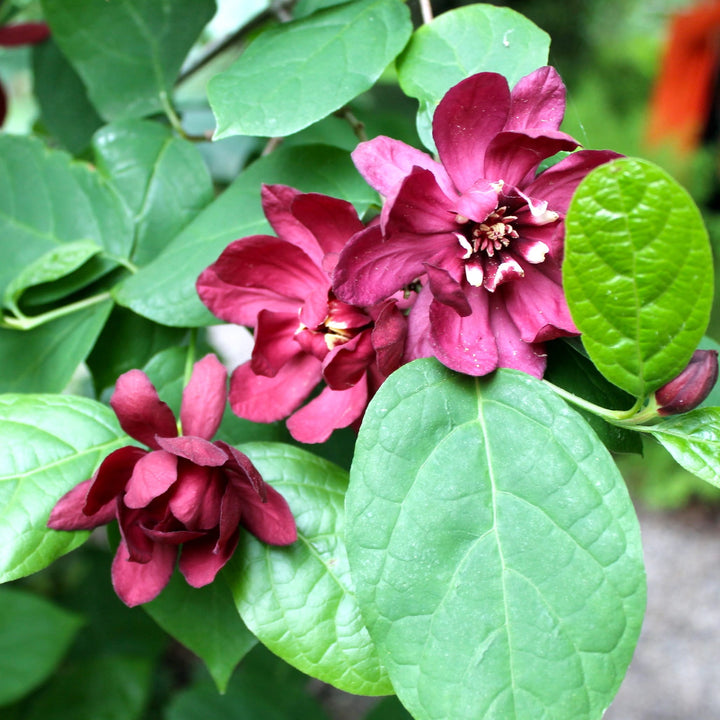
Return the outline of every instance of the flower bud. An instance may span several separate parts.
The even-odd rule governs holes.
[[[689,411],[697,407],[708,395],[716,383],[718,376],[718,352],[714,350],[696,350],[692,356],[686,368],[674,379],[656,391],[655,398],[658,405],[658,413],[663,416],[677,414]]]

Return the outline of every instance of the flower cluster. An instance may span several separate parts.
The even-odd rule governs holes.
[[[201,299],[218,318],[254,329],[255,343],[251,358],[231,375],[230,405],[236,414],[251,421],[268,422],[286,418],[291,435],[305,443],[325,441],[334,429],[358,423],[373,392],[398,365],[420,357],[435,356],[448,367],[470,375],[484,375],[499,367],[516,368],[542,378],[546,362],[544,342],[558,337],[578,334],[566,304],[561,279],[565,214],[576,186],[591,169],[618,156],[610,151],[576,151],[540,173],[539,164],[559,152],[575,151],[579,143],[559,129],[565,108],[565,88],[555,70],[544,66],[519,81],[512,91],[501,74],[479,73],[450,88],[435,112],[432,130],[440,161],[397,140],[381,137],[360,144],[352,155],[359,172],[385,198],[380,217],[366,227],[347,202],[278,185],[263,187],[263,209],[277,236],[250,236],[233,242],[199,278],[196,286]],[[303,405],[321,380],[326,385],[319,395]]]
[[[141,370],[131,370],[120,377],[110,402],[124,431],[148,449],[130,444],[113,452],[103,461],[92,478],[79,484],[59,500],[49,518],[48,527],[60,530],[92,529],[117,519],[122,537],[112,565],[112,580],[116,593],[129,607],[150,601],[160,593],[171,577],[179,553],[179,568],[190,586],[199,587],[209,584],[235,551],[241,526],[266,543],[284,546],[297,540],[295,521],[284,498],[264,481],[247,456],[222,441],[209,441],[218,429],[226,401],[226,371],[214,355],[209,355],[196,363],[183,395],[180,417],[181,436],[172,410],[160,400],[154,386]]]

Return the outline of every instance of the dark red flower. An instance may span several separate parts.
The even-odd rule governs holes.
[[[714,350],[695,350],[686,368],[674,379],[655,392],[655,400],[658,406],[658,414],[664,416],[687,412],[695,408],[702,403],[712,390],[718,378],[718,352]]]
[[[558,129],[565,110],[565,88],[555,70],[545,66],[525,77],[510,91],[504,76],[483,72],[458,83],[443,97],[434,115],[433,133],[441,162],[398,141],[382,136],[359,145],[352,157],[366,180],[386,198],[382,213],[383,236],[356,235],[342,251],[335,270],[334,292],[344,302],[366,305],[376,303],[420,280],[423,286],[409,319],[408,359],[431,353],[450,368],[472,375],[483,375],[499,367],[517,368],[542,378],[545,366],[544,341],[578,333],[567,308],[560,278],[564,231],[563,218],[577,184],[592,168],[618,155],[602,151],[577,151],[538,175],[539,163],[558,152],[575,150],[579,143]]]
[[[240,525],[269,545],[287,545],[297,540],[295,521],[284,498],[264,481],[247,456],[222,441],[209,442],[219,426],[226,400],[226,371],[214,355],[209,355],[195,365],[191,378],[184,391],[180,416],[181,436],[172,410],[160,400],[153,385],[141,370],[131,370],[120,377],[110,402],[124,431],[151,449],[128,445],[113,452],[104,460],[92,478],[79,484],[59,500],[51,513],[47,526],[59,530],[91,529],[117,519],[122,537],[111,569],[115,592],[129,607],[150,601],[160,593],[171,577],[180,550],[179,568],[189,584],[197,588],[209,584],[230,558],[238,542]]]
[[[350,203],[319,194],[305,194],[284,185],[263,186],[262,197],[265,214],[279,237],[255,235],[232,242],[196,282],[199,296],[214,314],[225,321],[254,328],[255,340],[251,360],[239,366],[232,374],[229,401],[235,414],[255,422],[272,422],[290,416],[286,424],[294,438],[305,443],[323,442],[337,428],[347,427],[361,419],[368,401],[379,385],[401,363],[407,322],[392,297],[368,306],[355,306],[339,301],[331,291],[331,276],[339,253],[353,234],[381,237],[378,225],[365,228]],[[300,407],[322,379],[327,385],[317,397]]]

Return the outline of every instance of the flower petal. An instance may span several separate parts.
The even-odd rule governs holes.
[[[434,299],[430,288],[426,285],[421,289],[415,302],[408,316],[408,333],[403,361],[409,362],[415,359],[436,356],[431,339],[431,327],[429,317],[429,308]]]
[[[294,439],[303,443],[317,443],[326,441],[335,429],[349,426],[363,414],[368,400],[367,382],[359,382],[345,390],[335,390],[326,386],[321,393],[309,403],[292,415],[287,421],[287,427]]]
[[[504,128],[510,108],[510,91],[506,80],[501,74],[485,72],[474,75],[462,81],[450,89],[439,103],[433,118],[433,135],[440,158],[457,189],[462,193],[480,178],[485,177],[483,170],[485,152],[492,138]]]
[[[89,515],[83,512],[88,491],[93,481],[89,479],[80,483],[60,498],[53,508],[48,519],[47,526],[52,529],[69,531],[78,530],[88,530],[106,524],[115,518],[116,502],[114,498],[105,505],[101,506],[96,513]]]
[[[221,466],[227,461],[227,456],[223,450],[213,443],[201,437],[189,436],[184,435],[176,438],[158,438],[158,442],[161,448],[171,454],[189,461],[197,465],[207,467],[216,467]]]
[[[230,558],[236,547],[239,536],[239,529],[221,549],[217,552],[217,535],[214,533],[205,537],[185,544],[180,552],[179,568],[189,585],[196,588],[205,586],[211,583]]]
[[[177,553],[177,548],[170,545],[154,544],[151,559],[146,563],[139,563],[131,561],[125,542],[121,541],[112,564],[112,582],[116,593],[127,606],[132,607],[151,601],[162,591],[169,581],[174,569]]]
[[[265,502],[245,489],[240,490],[242,497],[242,516],[241,523],[247,530],[263,542],[273,545],[282,546],[291,544],[297,540],[297,532],[295,520],[285,498],[275,489],[266,483],[266,495]]]
[[[407,320],[404,314],[399,310],[395,301],[391,300],[382,304],[375,320],[371,335],[372,343],[375,353],[379,372],[386,377],[396,370],[402,363],[407,335]]]
[[[12,25],[6,25],[0,28],[0,46],[7,47],[38,44],[46,39],[50,36],[50,30],[47,24],[43,22],[28,22],[26,23],[19,23]]]
[[[178,469],[178,479],[168,502],[168,507],[173,516],[181,523],[189,528],[202,527],[195,524],[200,511],[202,500],[207,496],[213,470],[190,463],[180,463]]]
[[[110,403],[117,416],[123,430],[138,441],[154,449],[158,447],[154,436],[171,437],[177,436],[176,418],[168,405],[161,401],[154,386],[144,372],[134,369],[121,375],[118,379]]]
[[[123,502],[128,508],[142,508],[167,491],[177,479],[177,458],[175,454],[162,450],[158,450],[147,454],[138,460],[128,482]]]
[[[149,454],[147,450],[133,446],[125,446],[109,454],[99,467],[93,478],[93,482],[87,494],[84,512],[89,515],[94,515],[113,501],[125,491],[127,484],[131,477],[135,466],[140,459]]]
[[[565,87],[559,75],[555,69],[549,66],[545,66],[538,69],[520,79],[511,92],[511,106],[505,130],[514,131],[518,130],[523,131],[529,128],[541,128],[555,130],[559,128],[565,113],[566,92]]]
[[[261,310],[258,314],[251,360],[251,366],[254,373],[273,378],[277,373],[299,350],[298,343],[295,339],[295,334],[301,327],[297,312],[293,313],[283,313]]]
[[[323,377],[329,387],[335,390],[345,390],[353,386],[362,379],[370,363],[374,361],[375,355],[370,332],[364,331],[347,342],[334,348],[327,356],[323,364]]]
[[[458,315],[465,316],[471,314],[471,308],[460,283],[452,277],[448,271],[443,268],[431,265],[426,262],[425,267],[427,274],[429,286],[434,298],[439,302],[453,309]]]
[[[194,365],[191,377],[183,392],[180,416],[183,434],[207,439],[211,439],[219,427],[226,404],[227,390],[227,370],[214,354],[208,354]]]

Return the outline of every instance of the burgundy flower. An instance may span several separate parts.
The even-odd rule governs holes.
[[[240,525],[266,543],[284,546],[297,540],[295,521],[284,498],[263,480],[246,455],[221,441],[209,442],[219,426],[226,400],[226,371],[214,355],[209,355],[197,363],[183,395],[180,419],[183,434],[179,436],[174,414],[159,396],[144,372],[134,369],[120,376],[110,402],[125,432],[151,449],[128,445],[113,452],[104,460],[92,478],[79,484],[60,499],[51,513],[47,526],[59,530],[91,529],[117,519],[122,537],[112,565],[112,580],[116,593],[129,607],[150,601],[160,593],[172,575],[180,548],[179,568],[189,584],[197,588],[211,583],[237,546]]]
[[[555,70],[545,66],[525,77],[510,91],[504,77],[494,73],[479,73],[455,85],[440,102],[433,119],[433,134],[441,162],[394,139],[379,137],[359,145],[353,154],[354,162],[367,181],[386,198],[382,213],[383,238],[368,234],[356,236],[341,253],[334,275],[334,294],[345,302],[363,305],[377,303],[420,279],[423,287],[411,313],[407,359],[432,354],[450,368],[472,375],[483,375],[500,366],[520,369],[541,378],[545,367],[544,342],[560,336],[578,334],[564,299],[561,276],[564,229],[563,219],[575,187],[591,169],[618,156],[608,151],[577,151],[538,175],[539,163],[558,152],[575,150],[579,143],[558,129],[565,109],[565,88]]]
[[[705,400],[712,390],[718,378],[718,352],[714,350],[695,350],[686,368],[675,378],[656,391],[655,400],[658,406],[658,415],[665,416],[687,412],[697,407]]]
[[[253,236],[234,241],[198,278],[197,287],[200,298],[214,314],[225,321],[254,328],[255,340],[251,360],[239,366],[232,374],[229,401],[235,414],[255,422],[272,422],[290,416],[286,425],[295,439],[306,443],[323,442],[336,429],[358,422],[373,392],[401,362],[407,321],[393,298],[383,298],[379,303],[355,306],[338,301],[331,290],[331,275],[339,253],[350,237],[357,233],[380,240],[379,225],[366,228],[348,202],[318,194],[305,194],[284,185],[263,186],[262,198],[265,214],[279,237]],[[304,406],[300,407],[322,379],[327,384],[320,394]]]
[[[48,26],[44,23],[33,22],[29,23],[22,23],[0,27],[0,47],[11,47],[25,45],[33,45],[42,42],[49,36],[50,32]],[[0,127],[3,125],[7,111],[7,98],[2,84],[0,82]]]

